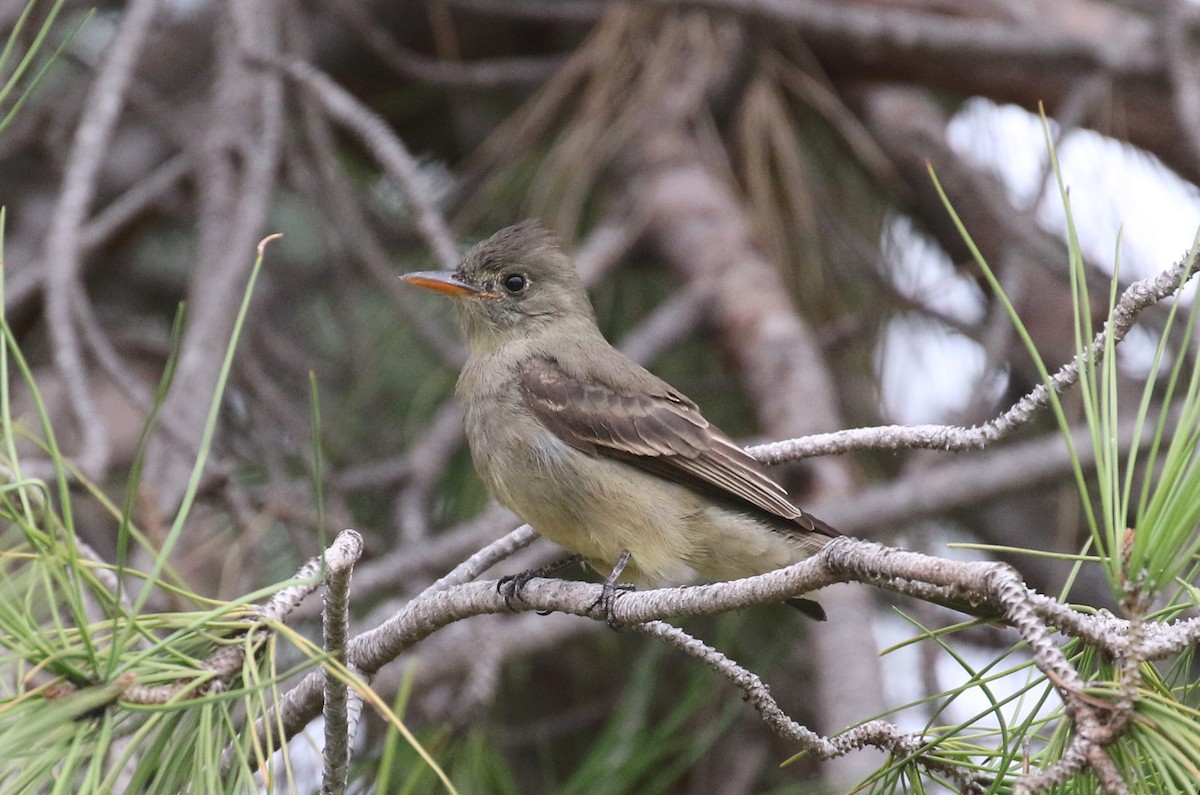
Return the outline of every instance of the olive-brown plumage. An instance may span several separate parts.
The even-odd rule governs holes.
[[[836,531],[792,504],[785,489],[728,436],[705,420],[693,401],[609,345],[599,332],[589,299],[571,262],[539,225],[528,222],[502,230],[469,251],[454,273],[409,273],[405,281],[456,297],[470,353],[457,387],[465,407],[467,436],[477,469],[492,494],[546,537],[585,557],[596,570],[607,574],[627,550],[630,558],[624,575],[638,582],[679,584],[695,578],[728,579],[766,572],[813,555]],[[820,615],[820,607],[805,601],[806,613]]]

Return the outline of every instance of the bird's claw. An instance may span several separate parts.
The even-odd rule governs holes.
[[[588,608],[588,614],[600,607],[609,627],[615,629],[620,629],[624,625],[616,618],[614,607],[619,596],[626,592],[631,592],[636,589],[633,584],[625,583],[611,583],[606,581],[602,585],[601,593]]]
[[[497,592],[503,599],[507,608],[515,613],[517,609],[514,603],[518,600],[522,600],[521,591],[528,582],[539,574],[534,571],[526,571],[518,574],[501,577],[496,584]]]
[[[614,608],[617,598],[622,592],[635,590],[633,585],[619,582],[619,578],[625,569],[631,558],[631,552],[626,549],[621,552],[610,573],[604,580],[601,593],[588,609],[589,614],[598,607],[602,607],[607,623],[610,628],[616,629],[622,626],[615,616]]]
[[[507,608],[511,611],[516,612],[517,608],[514,603],[519,600],[524,601],[521,591],[531,580],[551,575],[570,565],[574,564],[582,559],[580,555],[574,554],[563,559],[544,566],[524,571],[514,575],[502,576],[497,583],[497,593],[501,595]],[[553,610],[535,611],[540,615],[549,615]]]

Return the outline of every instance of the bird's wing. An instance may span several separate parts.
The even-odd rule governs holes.
[[[690,400],[664,383],[649,391],[622,391],[600,380],[572,378],[552,357],[532,357],[518,365],[518,379],[523,401],[536,418],[561,440],[581,451],[613,457],[720,499],[733,502],[793,522],[810,531],[832,536],[838,532],[791,504],[785,489],[765,473],[760,464],[724,433],[708,423]]]

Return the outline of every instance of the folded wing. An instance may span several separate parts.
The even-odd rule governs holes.
[[[830,536],[838,535],[837,531],[791,504],[785,489],[767,475],[762,466],[718,428],[709,424],[690,400],[663,382],[649,392],[626,393],[597,379],[584,380],[570,376],[552,357],[531,357],[517,368],[523,402],[544,426],[564,442],[581,451],[612,457],[716,498],[790,523],[788,530],[802,529]]]

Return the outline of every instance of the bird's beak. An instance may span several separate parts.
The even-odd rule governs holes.
[[[425,271],[405,274],[401,277],[406,283],[425,288],[454,297],[468,297],[473,296],[482,297],[490,294],[487,290],[468,284],[457,277],[453,272],[445,271]]]

